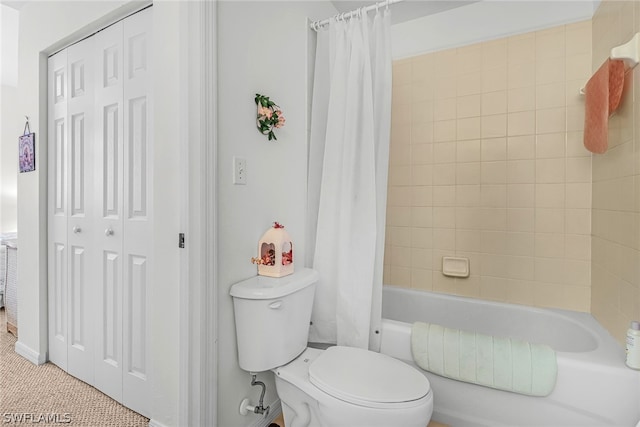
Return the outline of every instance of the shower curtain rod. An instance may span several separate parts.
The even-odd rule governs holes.
[[[402,2],[405,0],[385,0],[369,6],[363,7],[362,8],[338,14],[333,17],[340,20],[344,20],[349,19],[356,15],[361,11],[366,12],[383,7],[387,7],[392,4]],[[310,24],[310,28],[317,31],[321,28],[329,23],[331,18],[329,18],[319,21],[315,21]]]

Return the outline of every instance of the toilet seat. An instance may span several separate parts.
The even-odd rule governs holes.
[[[357,348],[338,346],[330,347],[317,357],[309,366],[309,380],[315,387],[336,398],[356,405],[373,408],[402,408],[411,407],[421,404],[423,398],[430,393],[430,385],[426,377],[410,366],[398,360],[383,354]]]

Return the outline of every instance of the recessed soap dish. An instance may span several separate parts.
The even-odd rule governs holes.
[[[465,278],[469,276],[470,272],[469,265],[469,259],[461,257],[442,257],[442,272],[445,276],[456,277],[461,277]]]

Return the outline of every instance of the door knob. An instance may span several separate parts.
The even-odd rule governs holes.
[[[82,229],[80,227],[74,226],[72,230],[73,232],[74,233],[79,234],[77,233],[81,233]]]
[[[109,228],[108,227],[105,231],[105,235],[108,236],[112,236],[114,233],[113,229]]]

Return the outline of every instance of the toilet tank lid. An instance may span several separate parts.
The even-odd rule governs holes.
[[[294,273],[283,277],[276,278],[258,275],[237,283],[232,286],[230,290],[230,295],[236,298],[262,300],[278,298],[291,294],[313,284],[318,281],[319,275],[317,271],[308,268],[304,268],[295,271]]]
[[[403,362],[386,355],[362,349],[342,346],[336,346],[329,348],[315,360],[311,364],[309,368],[309,378],[312,384],[330,395],[345,401],[369,407],[384,407],[390,404],[397,407],[419,400],[430,393],[430,383],[424,375],[414,368]]]

